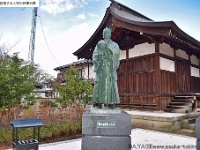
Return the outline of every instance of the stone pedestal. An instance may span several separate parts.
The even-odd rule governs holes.
[[[197,137],[196,145],[196,149],[199,150],[200,150],[200,118],[197,118],[196,121],[196,139]]]
[[[85,112],[82,117],[82,136],[83,134],[81,149],[84,150],[131,150],[131,136],[130,138],[131,130],[131,115],[125,112],[120,109],[97,109],[93,108]]]

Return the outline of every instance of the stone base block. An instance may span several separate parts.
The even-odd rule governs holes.
[[[196,144],[196,149],[199,150],[200,150],[200,139],[197,139]]]
[[[96,114],[95,111],[89,112],[91,111],[84,112],[82,118],[82,134],[85,135],[91,135],[106,136],[104,135],[111,136],[126,136],[131,134],[131,115],[123,111],[122,111],[118,113],[106,113],[109,111],[105,110],[100,111],[96,111]],[[105,112],[105,113],[102,112],[106,111]]]
[[[97,136],[84,136],[83,135],[82,140],[81,150],[131,150],[131,137],[129,136]]]
[[[200,118],[197,118],[196,121],[196,138],[199,139],[200,139]]]
[[[131,115],[121,110],[117,109],[112,110],[110,109],[93,109],[83,113],[82,120],[82,136],[83,134],[82,141],[82,150],[131,150],[131,136],[130,138],[131,131]]]

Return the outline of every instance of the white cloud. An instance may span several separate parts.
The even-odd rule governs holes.
[[[44,0],[46,1],[42,1],[40,5],[40,9],[41,9],[51,14],[56,14],[61,13],[72,10],[73,9],[77,7],[83,7],[88,4],[87,0]]]
[[[53,1],[49,0],[47,0],[41,5],[40,9],[41,9],[51,14],[63,13],[63,12],[72,10],[75,6],[73,4],[70,0],[51,0]]]
[[[91,17],[98,17],[98,15],[93,13],[89,13],[87,14]]]
[[[77,19],[81,19],[82,20],[86,19],[86,18],[85,14],[79,14],[77,17]]]
[[[93,1],[97,2],[101,0],[90,0],[88,1]]]
[[[72,54],[74,52],[80,48],[89,38],[95,30],[91,23],[87,22],[78,25],[74,26],[67,31],[64,32],[48,40],[48,43],[52,53],[58,62],[59,63],[56,62],[52,56],[47,48],[45,41],[41,39],[40,43],[36,43],[35,60],[35,62],[40,64],[43,69],[45,69],[51,74],[55,76],[57,72],[53,71],[53,69],[59,66],[63,65],[77,61],[77,57]],[[82,36],[77,36],[77,35],[81,35]]]

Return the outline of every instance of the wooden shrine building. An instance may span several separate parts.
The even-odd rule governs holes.
[[[112,35],[111,39],[119,44],[121,50],[120,53],[120,66],[118,70],[118,83],[121,105],[129,107],[154,108],[157,110],[165,110],[173,112],[184,112],[191,108],[194,109],[199,107],[200,105],[198,101],[200,96],[200,42],[190,36],[183,31],[172,21],[157,22],[113,0],[111,0],[111,4],[107,9],[105,16],[99,26],[89,40],[79,49],[74,54],[79,58],[91,59],[93,51],[98,41],[102,39],[102,31],[106,26],[110,27],[112,31]]]

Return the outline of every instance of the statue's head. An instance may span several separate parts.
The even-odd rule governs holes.
[[[103,38],[106,39],[110,38],[111,36],[111,29],[107,27],[103,30]]]

